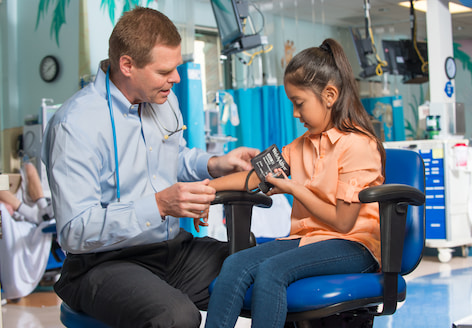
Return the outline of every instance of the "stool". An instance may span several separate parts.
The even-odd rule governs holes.
[[[85,328],[83,327],[92,328],[111,328],[100,321],[86,315],[87,314],[77,312],[72,309],[66,304],[63,302],[60,308],[60,319],[63,324],[68,328]]]

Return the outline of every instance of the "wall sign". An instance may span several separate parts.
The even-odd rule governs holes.
[[[449,98],[452,97],[452,96],[454,92],[454,86],[453,86],[451,81],[448,81],[445,86],[445,89],[444,90],[446,94]]]

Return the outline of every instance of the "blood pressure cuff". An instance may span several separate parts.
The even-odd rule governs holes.
[[[269,173],[274,173],[275,169],[281,168],[288,177],[290,174],[290,167],[284,159],[282,155],[277,146],[274,144],[269,147],[256,156],[251,160],[254,170],[261,181],[259,188],[262,192],[266,193],[274,186],[266,181],[265,178]]]

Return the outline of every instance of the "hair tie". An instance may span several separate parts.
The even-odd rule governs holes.
[[[320,45],[319,48],[325,51],[330,54],[332,54],[332,52],[329,45],[325,43],[324,43]]]

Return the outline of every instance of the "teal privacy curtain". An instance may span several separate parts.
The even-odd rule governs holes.
[[[180,109],[182,113],[184,124],[188,127],[184,132],[184,137],[189,148],[198,148],[206,150],[204,124],[204,119],[201,74],[199,64],[189,62],[183,64],[178,67],[178,71],[181,77],[181,83],[174,85],[173,89],[179,101]],[[193,220],[188,218],[180,218],[180,225],[182,228],[196,236],[202,237],[207,235],[207,227],[201,227],[200,233],[196,231],[193,224]]]
[[[194,148],[194,147],[206,150],[205,137],[205,129],[202,92],[202,86],[200,64],[188,62],[177,67],[180,77],[181,75],[181,82],[174,85],[173,90],[179,101],[179,105],[182,113],[184,124],[188,127],[184,132],[184,137],[189,148]]]
[[[306,130],[300,122],[293,117],[293,106],[287,97],[283,86],[263,86],[259,87],[245,89],[227,90],[233,97],[239,111],[240,123],[238,126],[234,126],[228,121],[224,127],[225,134],[237,138],[237,141],[229,143],[228,151],[240,146],[252,147],[263,150],[275,143],[280,149],[297,137],[303,134]]]

